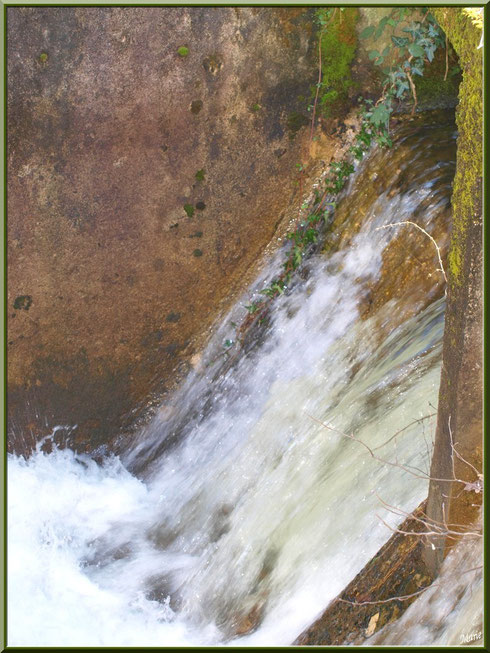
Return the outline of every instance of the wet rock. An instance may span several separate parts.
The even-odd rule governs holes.
[[[236,626],[235,632],[236,636],[241,636],[249,634],[255,630],[259,626],[262,619],[264,606],[260,604],[256,604],[238,623]]]

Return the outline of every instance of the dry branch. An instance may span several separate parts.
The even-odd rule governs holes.
[[[435,240],[427,231],[414,222],[410,221],[401,221],[399,222],[391,223],[377,228],[376,231],[386,228],[390,227],[394,227],[404,225],[411,225],[415,227],[427,236],[433,243],[437,251],[438,258],[440,267],[437,271],[441,271],[447,284],[447,278],[440,253],[440,249]]]

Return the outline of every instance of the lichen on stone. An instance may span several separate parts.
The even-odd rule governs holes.
[[[454,8],[433,8],[434,15],[446,33],[458,56],[463,73],[463,79],[460,86],[459,103],[456,114],[456,119],[459,135],[458,140],[457,163],[452,195],[453,217],[453,225],[451,245],[449,255],[449,282],[459,286],[462,282],[462,269],[465,256],[467,230],[472,221],[480,219],[482,200],[482,131],[483,105],[482,50],[478,48],[481,35],[481,25],[478,21],[479,9],[476,14],[468,9],[461,10]]]

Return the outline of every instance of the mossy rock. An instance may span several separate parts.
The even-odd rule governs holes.
[[[318,97],[318,107],[322,115],[327,118],[335,118],[344,116],[349,106],[348,90],[355,84],[352,79],[351,66],[357,47],[358,39],[356,29],[356,24],[359,18],[359,10],[355,7],[335,8],[331,19],[321,33],[322,75],[322,80]]]
[[[463,73],[463,78],[460,88],[456,120],[459,134],[456,173],[454,181],[452,202],[453,210],[453,227],[451,245],[449,255],[449,282],[453,285],[460,285],[462,281],[462,271],[465,254],[468,228],[474,220],[481,216],[482,204],[482,131],[483,109],[482,80],[483,50],[478,48],[482,30],[482,18],[479,10],[475,8],[434,8],[432,12],[447,35],[458,56]]]

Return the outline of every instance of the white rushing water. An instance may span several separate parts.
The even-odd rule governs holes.
[[[277,300],[264,341],[224,368],[214,360],[226,338],[233,338],[232,323],[241,309],[237,306],[218,329],[200,364],[170,403],[162,407],[123,460],[109,455],[102,464],[64,448],[45,455],[40,448],[27,461],[11,455],[8,465],[9,556],[8,639],[9,646],[198,645],[229,643],[236,645],[289,645],[392,535],[376,514],[393,526],[400,519],[383,509],[377,496],[407,512],[413,510],[427,494],[427,482],[403,469],[374,460],[362,445],[340,433],[353,434],[374,450],[398,430],[435,411],[438,393],[444,302],[441,298],[379,342],[377,328],[399,309],[392,299],[371,319],[358,319],[366,283],[379,275],[383,250],[395,231],[375,229],[388,221],[410,219],[419,204],[430,196],[435,169],[423,184],[400,195],[380,194],[348,249],[327,258],[319,254],[308,264],[309,274],[290,294]],[[428,471],[433,423],[427,420],[411,425],[377,452],[381,458]]]

